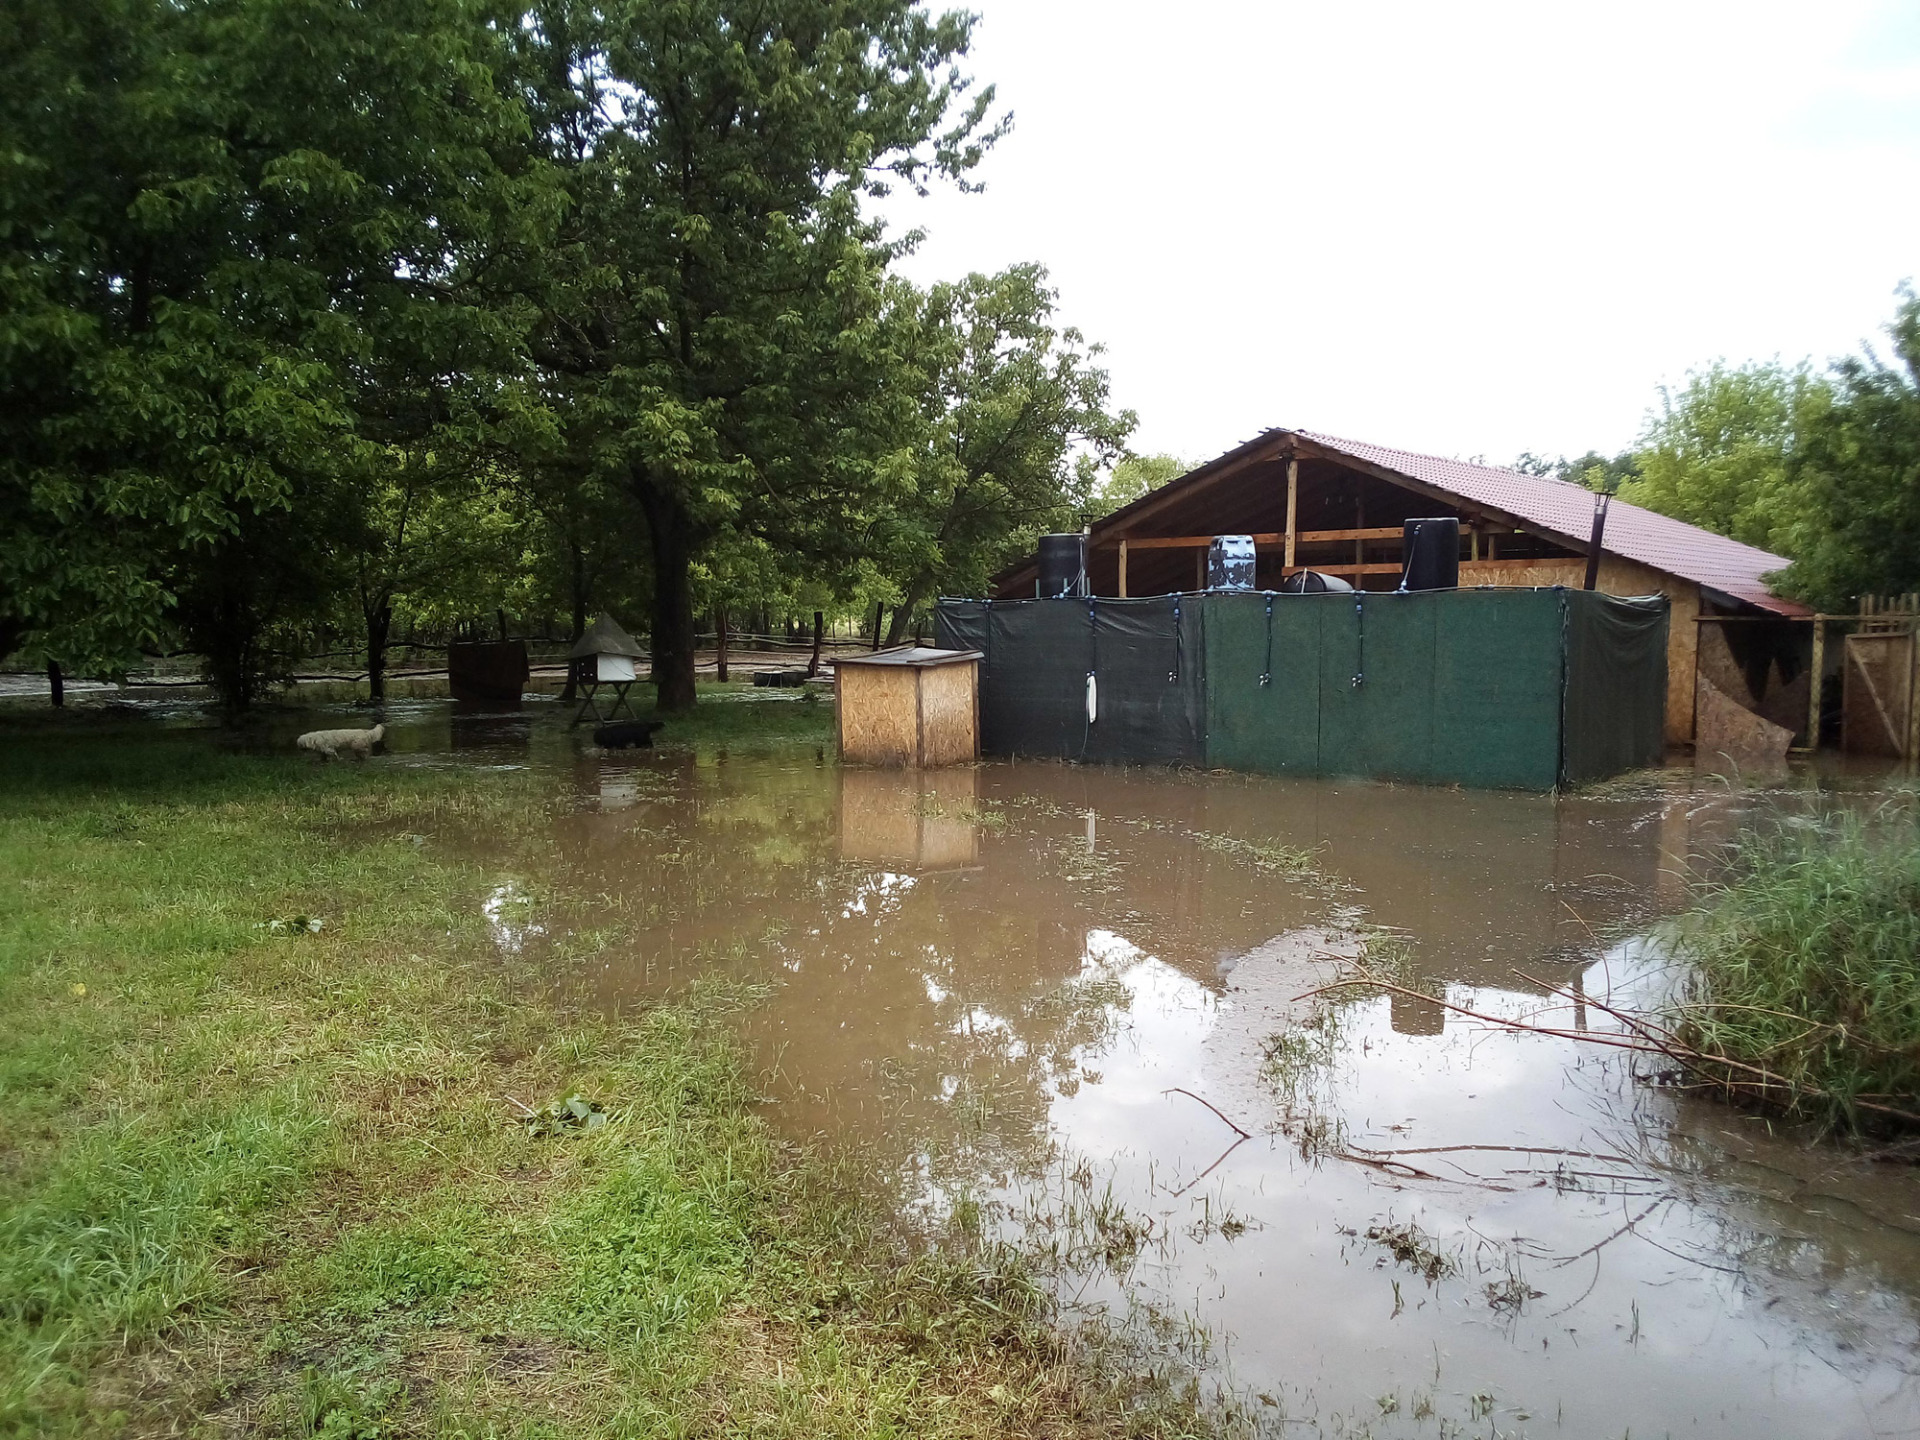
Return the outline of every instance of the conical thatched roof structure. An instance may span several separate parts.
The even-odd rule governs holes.
[[[577,659],[601,655],[614,655],[644,659],[645,653],[618,623],[605,613],[600,613],[588,622],[581,638],[569,651],[569,658]]]

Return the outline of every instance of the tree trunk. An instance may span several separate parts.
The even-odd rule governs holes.
[[[894,610],[892,625],[887,642],[889,646],[899,644],[905,637],[909,622],[914,621],[917,615],[933,592],[935,583],[931,577],[923,576],[913,580],[908,586],[901,605]],[[917,624],[915,630],[915,643],[919,643]]]
[[[570,650],[584,635],[591,598],[583,547],[577,543],[570,543],[570,579],[571,631],[568,642]],[[569,657],[561,700],[562,704],[573,704],[577,697],[577,664]]]
[[[876,651],[881,647],[882,639],[885,608],[884,602],[877,602],[870,648]]]
[[[690,579],[693,543],[691,519],[678,501],[637,476],[633,489],[648,522],[654,573],[651,648],[657,710],[667,714],[689,712],[695,705],[694,617]]]
[[[716,670],[717,680],[721,683],[727,683],[729,679],[728,662],[728,628],[727,613],[724,606],[716,606],[714,611],[717,651]]]
[[[47,672],[50,689],[50,697],[52,708],[64,708],[64,677],[60,664],[50,657],[47,661]]]
[[[817,609],[813,614],[812,652],[806,674],[811,679],[819,674],[821,664],[824,632],[823,612]]]
[[[367,655],[369,702],[373,704],[384,704],[386,697],[385,683],[392,614],[391,606],[384,603],[366,613]]]

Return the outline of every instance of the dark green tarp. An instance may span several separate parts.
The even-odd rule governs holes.
[[[1569,604],[1567,626],[1567,682],[1564,707],[1562,783],[1575,786],[1635,768],[1659,764],[1663,754],[1670,608],[1663,596],[1629,600],[1582,592],[1566,592]]]
[[[1206,597],[1209,763],[1230,768],[1291,773],[1347,775],[1492,788],[1553,788],[1557,779],[1559,714],[1562,684],[1561,609],[1554,591],[1491,590],[1295,595],[1221,594]]]
[[[1242,770],[1545,790],[1659,762],[1663,751],[1667,602],[1661,597],[1633,601],[1570,589],[1483,589],[1300,595],[1229,592],[1138,600],[942,601],[935,620],[941,645],[982,650],[982,742],[986,752],[1145,763],[1187,763]],[[1086,676],[1091,669],[1099,686],[1099,719],[1086,721]]]
[[[984,752],[1122,763],[1205,764],[1204,648],[1196,597],[1168,596],[1129,600],[1056,598],[1004,602],[941,601],[936,613],[936,641],[944,647],[981,650],[981,741]],[[1096,707],[1091,721],[1087,709],[1087,678],[1095,678]]]

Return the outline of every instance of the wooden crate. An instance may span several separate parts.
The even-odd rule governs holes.
[[[982,652],[906,647],[836,659],[836,725],[841,759],[852,764],[932,767],[968,762],[979,754],[978,667]]]

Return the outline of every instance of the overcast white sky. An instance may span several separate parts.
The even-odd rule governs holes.
[[[981,15],[970,69],[994,84],[1016,124],[979,172],[987,192],[889,204],[897,220],[929,231],[907,272],[924,281],[1031,259],[1047,264],[1062,295],[1062,318],[1106,345],[1116,401],[1140,414],[1136,448],[1205,460],[1268,426],[1287,425],[1460,457],[1617,450],[1632,441],[1661,384],[1713,359],[1831,357],[1879,335],[1901,279],[1920,275],[1920,0],[1541,0],[1384,3],[1284,0],[971,0]]]

